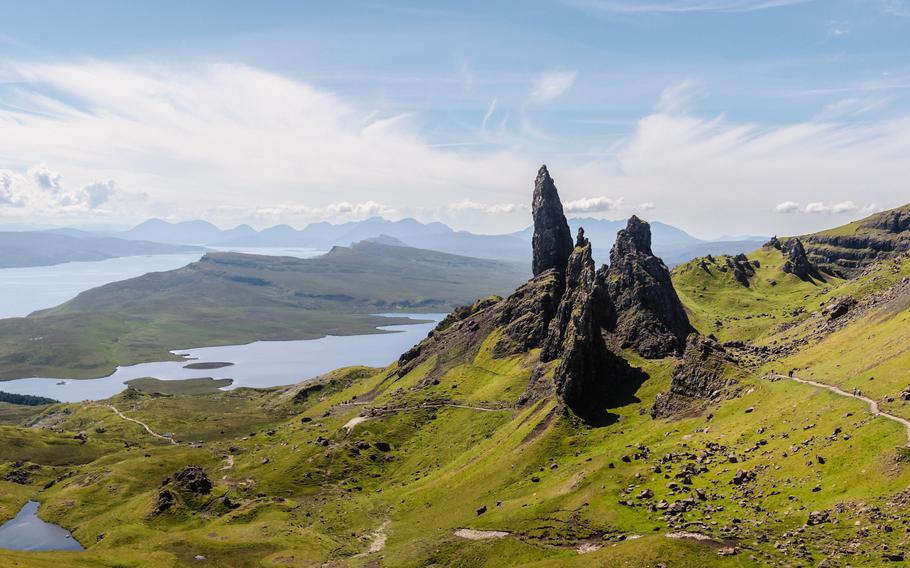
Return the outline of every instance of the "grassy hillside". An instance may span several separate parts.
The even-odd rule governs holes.
[[[200,261],[174,271],[155,273],[89,290],[61,306],[22,318],[0,320],[0,379],[39,376],[86,378],[107,375],[118,365],[175,358],[168,351],[176,348],[244,343],[256,340],[310,339],[330,334],[340,335],[376,332],[376,326],[394,322],[371,314],[400,311],[445,312],[488,295],[508,292],[526,278],[526,266],[457,256],[411,248],[361,242],[350,248],[337,247],[323,257],[304,259],[224,253],[210,253]]]
[[[749,285],[745,286],[736,281],[726,263],[728,256],[717,257],[715,263],[708,262],[702,267],[703,259],[696,259],[675,268],[673,272],[674,287],[686,307],[693,325],[704,334],[712,333],[722,341],[738,340],[749,341],[767,334],[777,326],[818,309],[832,297],[832,291],[846,281],[833,276],[826,276],[822,279],[804,281],[783,271],[784,257],[778,249],[762,248],[746,255],[749,260],[758,263],[754,276],[749,278]]]
[[[910,258],[892,257],[854,279],[801,280],[783,271],[780,251],[766,248],[750,255],[745,285],[731,267],[746,260],[721,258],[679,266],[673,274],[677,289],[697,328],[732,343],[726,352],[741,363],[726,394],[707,402],[704,412],[653,420],[649,413],[658,394],[668,390],[677,358],[643,359],[630,351],[623,354],[644,382],[608,409],[608,419],[591,425],[560,409],[554,399],[523,397],[539,360],[539,351],[497,351],[504,329],[477,332],[488,304],[477,304],[476,319],[451,318],[435,349],[384,369],[346,368],[294,387],[166,396],[130,390],[108,401],[37,408],[9,420],[32,428],[0,427],[0,515],[10,518],[27,498],[42,501],[40,515],[69,529],[88,550],[81,553],[0,553],[0,562],[21,566],[197,566],[204,562],[219,566],[630,566],[879,566],[904,559],[910,515],[910,441],[903,425],[873,414],[865,401],[789,380],[767,380],[768,372],[797,368],[799,375],[848,388],[861,379],[864,391],[894,413],[907,415],[900,398],[888,401],[906,382],[910,287]],[[189,464],[203,468],[213,485],[210,493],[197,493],[176,478]]]
[[[766,381],[760,363],[741,375],[736,397],[717,403],[702,415],[655,421],[647,414],[658,392],[666,391],[675,359],[644,360],[629,352],[625,356],[647,376],[631,401],[609,410],[613,420],[596,428],[555,411],[555,401],[519,404],[537,358],[537,351],[499,358],[492,353],[501,333],[496,330],[481,343],[435,355],[401,376],[389,369],[348,368],[295,387],[164,397],[128,391],[109,403],[157,432],[172,432],[177,446],[120,417],[105,402],[57,405],[21,419],[38,429],[1,428],[0,480],[16,469],[31,472],[27,486],[1,481],[0,513],[10,517],[26,499],[40,499],[42,517],[68,528],[89,549],[83,553],[1,553],[1,559],[26,565],[196,566],[198,555],[219,566],[592,566],[764,566],[773,564],[878,566],[904,548],[908,494],[907,433],[901,425],[871,415],[864,402],[791,381]],[[725,315],[723,334],[773,342],[793,305],[818,304],[847,292],[858,297],[874,298],[902,283],[910,263],[894,262],[860,280],[819,282],[792,281],[780,273],[772,251],[754,255],[763,264],[747,290],[719,270],[676,274],[704,311],[712,300]],[[903,366],[906,306],[881,303],[882,312],[860,314],[818,344],[790,356],[809,371],[828,370],[823,353],[854,357],[847,349],[856,333],[888,336],[877,356],[882,365]],[[161,482],[190,464],[203,467],[215,485],[210,495],[197,495]],[[162,489],[170,487],[177,500],[165,512],[154,514]],[[798,324],[783,330],[795,334],[820,314],[793,315]],[[743,316],[772,312],[772,322],[756,326]],[[777,286],[758,285],[756,278],[778,278]],[[78,432],[88,433],[84,445],[72,438]],[[668,508],[686,509],[675,516]]]

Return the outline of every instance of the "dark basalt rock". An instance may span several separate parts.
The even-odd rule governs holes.
[[[159,491],[154,507],[149,516],[155,517],[160,515],[170,509],[175,504],[176,499],[173,493],[165,488]]]
[[[910,231],[910,213],[901,209],[894,209],[872,217],[870,220],[863,224],[865,228],[881,230],[890,233],[901,233],[906,231]]]
[[[30,477],[28,472],[24,470],[20,469],[14,469],[6,473],[3,480],[13,483],[21,485],[28,485],[30,482]]]
[[[847,314],[857,303],[856,299],[851,296],[840,298],[831,302],[822,309],[822,313],[830,322]]]
[[[782,251],[787,259],[782,268],[784,272],[792,274],[803,280],[807,280],[820,277],[818,271],[808,258],[803,244],[801,240],[797,238],[790,238],[783,246]]]
[[[782,250],[782,244],[776,235],[775,235],[767,242],[763,244],[763,248],[773,248],[778,250]]]
[[[212,487],[212,483],[205,472],[201,467],[190,465],[174,475],[174,481],[176,486],[181,489],[195,494],[204,495],[211,493]]]
[[[649,224],[632,215],[625,229],[620,231],[610,254],[611,264],[606,276],[608,294],[612,304],[610,318],[616,318],[607,325],[620,341],[623,348],[631,347],[644,357],[653,358],[682,353],[686,338],[693,329],[671,282],[670,272],[661,259],[655,256],[651,249],[651,234]]]
[[[556,396],[579,414],[586,414],[607,402],[610,394],[611,371],[615,366],[617,357],[607,349],[601,330],[601,316],[605,294],[605,282],[597,274],[591,252],[591,244],[584,236],[584,229],[579,229],[575,248],[568,261],[566,272],[566,289],[555,315],[549,326],[548,333],[541,352],[541,362],[560,360],[553,374],[553,382]]]
[[[816,267],[829,273],[848,278],[858,275],[871,265],[886,259],[897,257],[910,250],[910,205],[873,215],[864,220],[850,234],[818,234],[806,236],[804,240],[809,259]]]
[[[651,418],[664,418],[676,415],[699,412],[708,400],[719,398],[730,381],[723,376],[726,367],[730,362],[723,347],[712,339],[694,333],[689,335],[682,360],[677,364],[672,373],[670,391],[663,393],[659,393],[651,410]]]
[[[494,348],[494,355],[501,356],[525,352],[534,348],[541,347],[547,334],[549,324],[556,312],[564,286],[563,277],[553,269],[539,275],[520,287],[495,309],[495,323],[503,327],[503,337]]]
[[[751,261],[745,255],[741,253],[733,257],[726,257],[726,264],[731,271],[735,280],[744,287],[750,287],[750,278],[755,275],[755,267]]]
[[[535,183],[532,207],[532,212],[534,223],[532,272],[535,277],[547,270],[554,269],[560,272],[564,270],[573,249],[571,233],[563,211],[556,187],[545,165],[540,168]]]

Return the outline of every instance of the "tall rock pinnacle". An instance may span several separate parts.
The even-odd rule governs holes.
[[[541,352],[541,362],[560,360],[552,376],[556,396],[579,414],[584,414],[610,399],[610,387],[614,385],[617,356],[608,350],[603,337],[600,324],[605,292],[604,283],[597,273],[591,253],[592,249],[590,242],[584,236],[584,231],[580,227],[574,249],[568,261],[566,271],[566,289],[556,313],[549,326],[549,331]]]
[[[539,169],[535,182],[532,206],[532,212],[534,223],[532,272],[535,277],[544,271],[554,268],[563,273],[573,250],[573,240],[563,210],[556,187],[545,165]]]
[[[683,352],[687,335],[693,331],[683,307],[673,287],[669,271],[661,259],[652,253],[650,225],[633,215],[629,220],[626,229],[620,231],[610,254],[611,262],[607,279],[608,290],[615,312],[614,332],[621,340],[623,347],[631,347],[645,357],[660,357]]]

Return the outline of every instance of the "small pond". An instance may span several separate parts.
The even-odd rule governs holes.
[[[14,518],[0,526],[0,549],[27,551],[80,551],[85,549],[72,536],[69,531],[57,525],[43,521],[37,515],[39,503],[34,501],[28,501]]]

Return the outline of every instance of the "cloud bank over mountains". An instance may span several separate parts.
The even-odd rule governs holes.
[[[701,116],[692,108],[693,81],[685,80],[655,94],[655,110],[634,123],[618,143],[580,153],[553,154],[549,149],[559,142],[558,134],[545,133],[540,146],[519,134],[536,112],[571,92],[584,76],[571,70],[544,72],[531,81],[525,117],[500,123],[516,131],[493,144],[440,147],[430,141],[419,112],[388,112],[355,104],[340,95],[292,77],[235,63],[167,64],[86,60],[60,63],[16,63],[0,69],[0,219],[140,220],[150,216],[185,219],[203,217],[225,225],[247,221],[301,225],[317,220],[343,221],[376,215],[436,219],[474,231],[507,232],[527,225],[529,185],[540,162],[550,165],[570,214],[620,218],[636,212],[684,227],[709,229],[712,233],[787,232],[787,228],[810,228],[816,213],[850,218],[877,208],[897,205],[910,178],[910,116],[849,123],[830,118],[770,126],[732,121],[725,116]],[[486,124],[509,112],[494,100],[487,108],[477,109],[478,141],[484,141]],[[737,213],[746,209],[754,225],[744,226]]]

